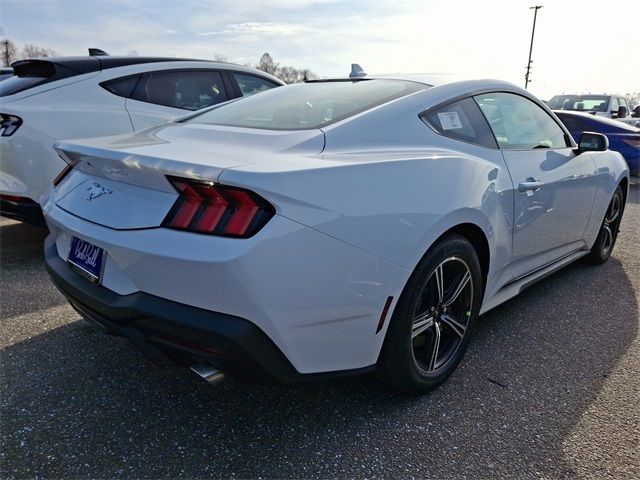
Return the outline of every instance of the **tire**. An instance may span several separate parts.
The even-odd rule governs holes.
[[[619,185],[615,191],[605,213],[597,238],[589,253],[585,258],[590,264],[599,265],[605,263],[611,255],[614,246],[617,239],[620,224],[624,210],[624,198],[622,189]]]
[[[445,237],[429,249],[412,274],[400,297],[390,322],[379,360],[379,372],[383,379],[398,389],[410,393],[425,393],[434,389],[444,382],[456,368],[463,357],[474,329],[481,304],[483,287],[481,269],[476,251],[466,238],[456,233]]]

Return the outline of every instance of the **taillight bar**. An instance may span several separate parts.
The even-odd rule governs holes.
[[[13,135],[22,124],[22,119],[18,116],[2,113],[0,113],[0,135],[6,137]]]
[[[73,169],[80,161],[78,160],[71,160],[61,155],[59,155],[61,159],[67,163],[67,164],[59,173],[53,180],[53,186],[58,186],[62,181]]]
[[[241,188],[222,185],[204,181],[168,176],[166,177],[180,195],[163,221],[162,226],[169,228],[213,235],[242,238],[247,238],[252,236],[260,230],[275,214],[275,209],[271,204],[254,192]]]

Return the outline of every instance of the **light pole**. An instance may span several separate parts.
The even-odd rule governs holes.
[[[529,57],[526,69],[525,80],[525,89],[527,89],[528,83],[530,83],[529,76],[530,78],[530,73],[532,60],[531,59],[535,30],[537,14],[538,9],[544,8],[540,4],[529,8],[534,10],[534,16],[530,47]]]

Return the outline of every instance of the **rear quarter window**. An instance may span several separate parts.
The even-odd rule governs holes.
[[[115,95],[123,97],[128,97],[132,94],[140,79],[142,75],[136,75],[127,77],[115,79],[104,82],[100,84],[106,90]]]
[[[422,120],[442,135],[457,140],[490,148],[498,148],[497,143],[487,121],[474,100],[470,98],[466,98],[431,110],[421,115]]]
[[[162,71],[146,74],[142,78],[137,84],[130,98],[144,102],[175,108],[187,110],[197,110],[229,100],[224,86],[220,72],[209,70],[175,70],[173,71]]]
[[[279,85],[263,78],[252,75],[237,73],[234,72],[233,75],[244,97],[249,96],[280,86]]]

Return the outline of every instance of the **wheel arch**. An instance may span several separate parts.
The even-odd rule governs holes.
[[[626,206],[626,204],[628,195],[629,185],[629,179],[626,175],[619,181],[618,185],[621,187],[623,194],[623,199]]]
[[[482,275],[483,285],[482,284],[483,294],[486,286],[490,263],[491,256],[489,242],[485,233],[479,226],[472,223],[462,223],[451,228],[442,234],[437,241],[450,234],[458,234],[466,238],[472,245],[478,256]]]
[[[443,218],[429,229],[428,236],[424,239],[422,252],[413,260],[412,273],[420,262],[433,246],[447,235],[458,234],[466,238],[472,245],[476,251],[480,262],[483,279],[483,288],[486,287],[487,279],[491,271],[491,263],[494,258],[494,247],[491,242],[495,242],[500,236],[498,231],[483,211],[470,208],[464,208],[455,211]]]

